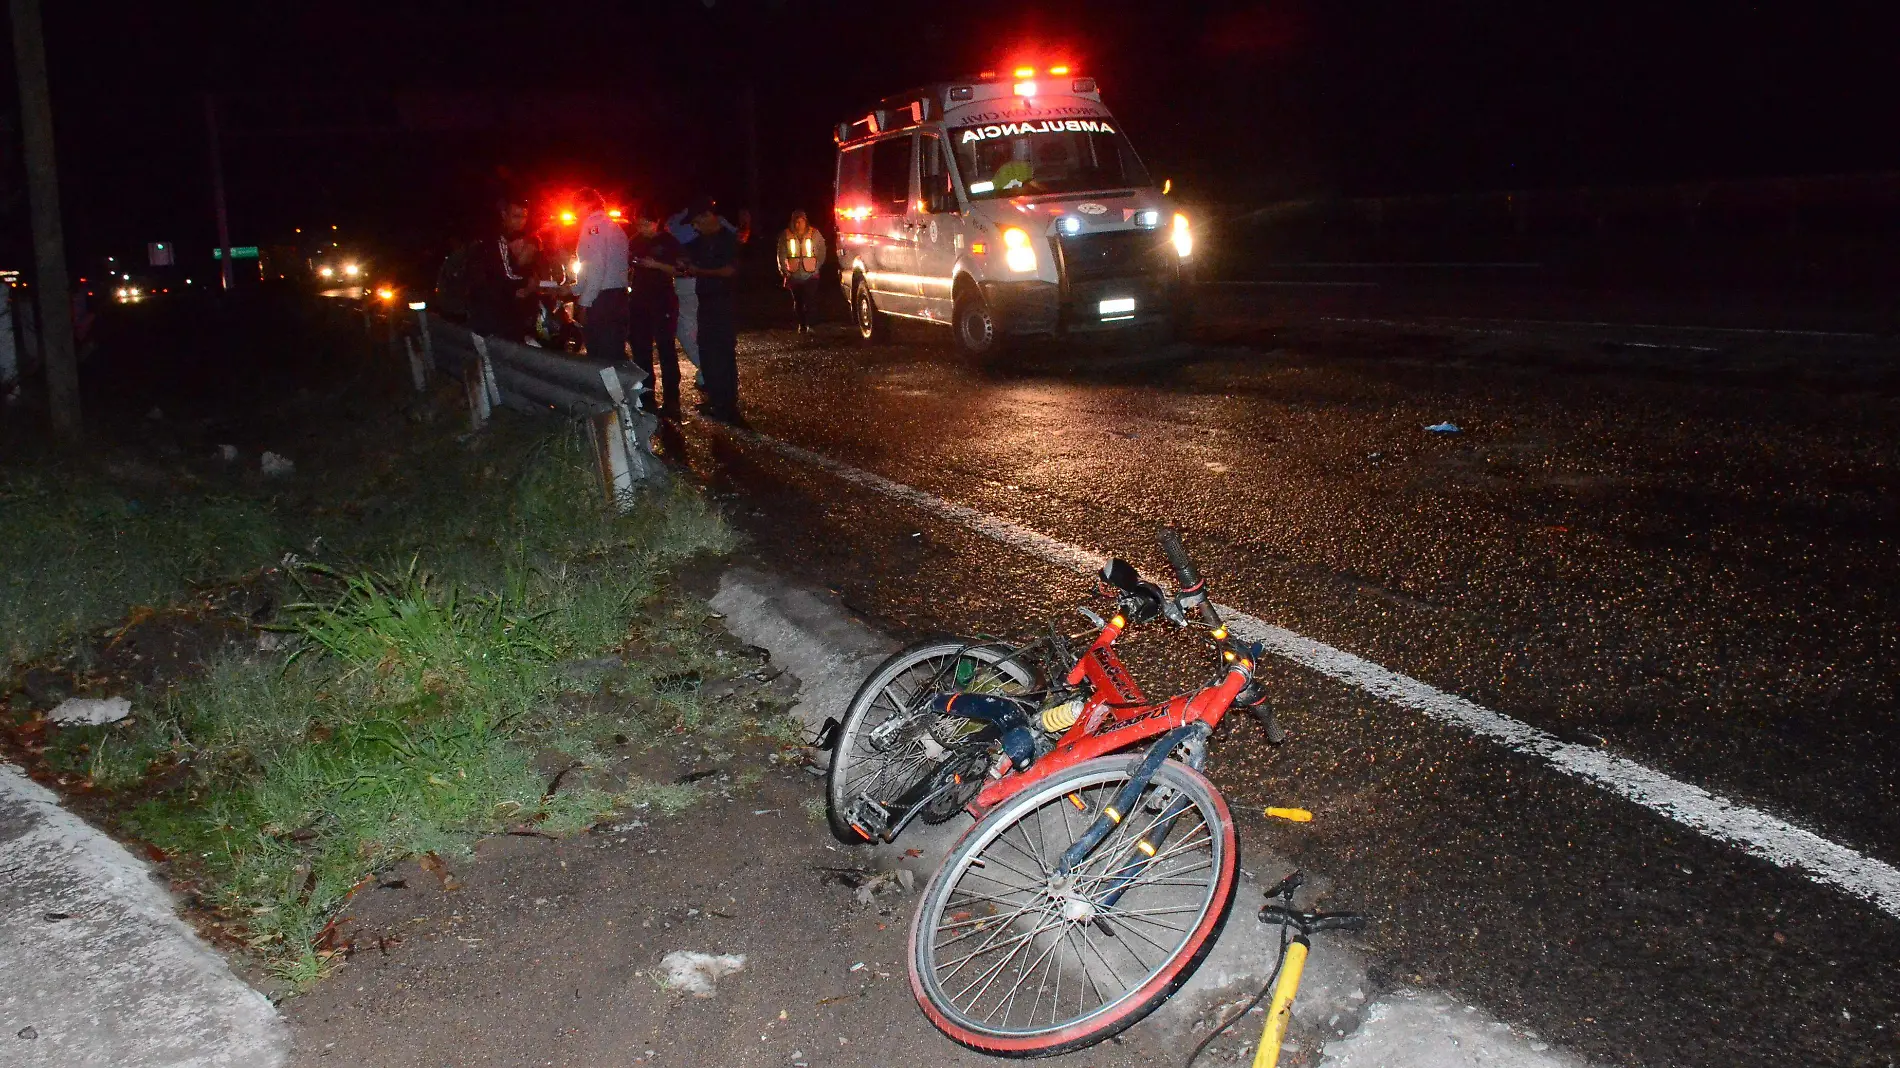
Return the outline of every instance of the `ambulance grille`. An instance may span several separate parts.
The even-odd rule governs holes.
[[[1060,237],[1062,256],[1067,278],[1072,281],[1130,277],[1166,271],[1173,264],[1164,254],[1172,251],[1165,233],[1142,229],[1101,232]]]

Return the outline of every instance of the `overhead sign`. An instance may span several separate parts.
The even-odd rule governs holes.
[[[258,246],[239,246],[231,248],[232,259],[259,259],[260,252]],[[214,249],[214,259],[223,259],[223,249]]]

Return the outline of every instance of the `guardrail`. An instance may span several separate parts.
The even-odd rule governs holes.
[[[416,391],[427,391],[432,372],[459,380],[466,395],[472,430],[484,427],[498,406],[529,414],[562,416],[579,421],[588,429],[600,466],[604,494],[615,506],[626,511],[640,487],[665,484],[668,475],[650,446],[657,419],[638,405],[647,374],[627,362],[613,363],[558,354],[499,338],[480,335],[422,309],[415,309],[415,333],[400,332]],[[398,331],[391,330],[390,343],[395,350]]]

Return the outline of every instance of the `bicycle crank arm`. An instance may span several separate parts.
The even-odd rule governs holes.
[[[1060,858],[1056,870],[1058,875],[1067,875],[1094,849],[1131,810],[1164,761],[1175,748],[1189,741],[1204,741],[1211,732],[1205,722],[1198,720],[1174,729],[1162,736],[1142,760],[1130,780],[1118,794],[1114,803],[1106,808]]]

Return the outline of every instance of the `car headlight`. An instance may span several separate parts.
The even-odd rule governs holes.
[[[1184,214],[1176,213],[1173,218],[1171,242],[1174,246],[1180,258],[1185,259],[1191,257],[1193,246],[1193,240],[1188,219]]]
[[[1037,267],[1035,252],[1031,245],[1029,236],[1022,228],[1010,227],[1003,231],[1006,265],[1011,271],[1019,273],[1030,273],[1035,271]]]
[[[352,278],[357,277],[360,273],[359,265],[353,264],[346,264],[343,268],[344,275]]]
[[[334,277],[335,273],[334,269],[328,266],[321,266],[318,271],[320,277],[327,279]]]

